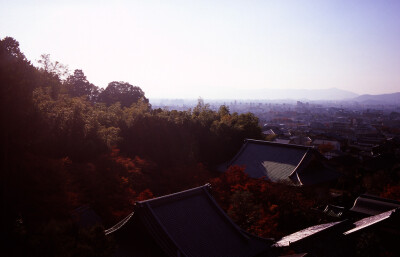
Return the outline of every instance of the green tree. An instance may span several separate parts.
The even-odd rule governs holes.
[[[67,79],[65,83],[67,90],[70,96],[75,97],[77,97],[86,96],[89,101],[94,102],[96,101],[99,94],[99,89],[94,85],[88,81],[82,70],[78,69],[76,69],[73,75],[70,75]]]
[[[100,93],[99,97],[99,101],[108,104],[106,105],[111,105],[118,102],[121,104],[121,107],[128,107],[135,103],[139,102],[142,99],[146,104],[150,101],[145,97],[144,93],[140,87],[134,86],[126,82],[119,82],[115,81],[110,83],[109,83],[106,89]]]

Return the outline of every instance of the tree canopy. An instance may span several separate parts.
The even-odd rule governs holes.
[[[82,70],[78,69],[74,70],[74,74],[69,76],[66,81],[65,84],[66,87],[70,96],[75,97],[77,97],[86,96],[89,101],[94,102],[96,101],[99,93],[99,89],[94,85],[88,81]]]
[[[122,107],[128,107],[137,102],[141,100],[146,103],[149,103],[148,99],[144,95],[144,93],[141,88],[132,85],[126,82],[120,82],[114,81],[109,83],[106,89],[101,92],[99,96],[99,101],[108,104],[106,105],[111,105],[118,102],[120,103]]]

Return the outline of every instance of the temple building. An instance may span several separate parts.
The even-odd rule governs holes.
[[[210,256],[227,257],[242,257],[271,256],[271,246],[274,241],[252,235],[239,228],[218,205],[209,192],[209,185],[203,186],[149,200],[137,202],[133,212],[120,222],[104,232],[115,239],[117,246],[116,256],[144,256],[149,257],[153,256],[200,257]]]
[[[326,159],[313,147],[300,145],[284,144],[266,141],[246,139],[241,149],[232,160],[228,163],[227,167],[236,165],[245,167],[245,172],[252,178],[264,178],[273,182],[280,182],[298,186],[307,185],[314,185],[336,180],[341,175],[326,164]]]

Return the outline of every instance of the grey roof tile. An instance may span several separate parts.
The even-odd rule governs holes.
[[[294,233],[286,236],[274,244],[275,247],[285,247],[290,245],[290,244],[298,241],[316,234],[320,232],[335,226],[345,221],[337,221],[339,222],[334,222],[328,223],[312,226]]]
[[[264,177],[273,182],[283,182],[295,185],[304,185],[315,184],[336,179],[340,174],[330,169],[320,161],[325,158],[317,152],[313,147],[287,144],[283,144],[265,141],[246,139],[244,144],[239,152],[231,161],[228,166],[237,165],[245,167],[245,171],[253,178],[259,178]]]
[[[375,215],[362,219],[353,223],[355,227],[343,233],[345,235],[347,235],[358,231],[366,228],[384,221],[392,217],[395,213],[400,211],[400,209],[394,209]]]
[[[135,210],[135,214],[122,225],[122,227],[127,225],[132,220],[140,220],[150,235],[164,252],[169,256],[194,256],[198,257],[209,256],[214,256],[219,257],[230,256],[235,257],[256,256],[261,253],[268,252],[273,241],[247,234],[236,225],[230,219],[222,210],[208,192],[207,186],[203,186],[174,194],[150,200],[138,202]],[[121,229],[121,225],[120,228],[107,230],[116,233]]]

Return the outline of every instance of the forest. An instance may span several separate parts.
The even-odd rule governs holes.
[[[310,209],[315,206],[328,202],[330,197],[318,198],[305,189],[270,183],[262,179],[250,179],[243,171],[244,167],[232,167],[225,173],[216,172],[216,167],[232,158],[240,148],[245,138],[264,139],[257,117],[251,113],[240,114],[231,112],[225,105],[214,111],[200,98],[195,108],[185,111],[178,111],[152,108],[142,89],[127,82],[113,81],[104,89],[89,82],[83,71],[78,69],[70,74],[64,65],[50,59],[50,55],[42,55],[36,68],[20,50],[18,41],[9,36],[0,40],[0,110],[1,114],[0,133],[2,142],[0,147],[1,169],[1,223],[2,244],[0,256],[111,256],[114,246],[111,238],[104,237],[103,229],[113,225],[132,211],[133,205],[137,201],[172,193],[211,182],[213,195],[221,206],[240,227],[260,236],[278,238],[323,220]],[[400,199],[399,177],[400,169],[396,159],[389,157],[379,163],[369,164],[350,158],[331,161],[346,176],[334,186],[348,193],[340,200],[347,205],[359,194],[368,191],[394,199]],[[88,205],[101,217],[104,227],[81,229],[74,223],[71,212],[82,205]]]
[[[76,70],[71,74],[67,74],[65,65],[51,61],[49,55],[43,55],[37,68],[20,51],[18,41],[8,36],[0,40],[1,121],[1,146],[2,238],[9,251],[27,251],[38,256],[52,256],[79,250],[77,245],[89,240],[77,240],[82,236],[71,220],[71,211],[82,205],[89,205],[99,214],[105,226],[110,226],[130,212],[135,201],[178,191],[206,183],[214,174],[210,171],[216,165],[229,159],[241,145],[244,138],[261,138],[261,131],[256,117],[250,113],[244,114],[230,113],[228,108],[221,106],[218,112],[212,110],[201,99],[194,109],[186,111],[170,111],[152,108],[142,89],[126,82],[112,81],[104,90],[88,82],[82,70]],[[44,245],[47,240],[65,240],[71,243],[57,242]],[[84,247],[95,247],[89,242]],[[63,236],[53,237],[55,233]],[[27,252],[18,252],[23,256]]]

